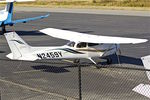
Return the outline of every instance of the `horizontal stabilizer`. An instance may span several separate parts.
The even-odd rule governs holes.
[[[49,16],[49,14],[43,16],[41,16],[30,18],[22,19],[13,21],[9,23],[6,24],[11,24],[14,25],[12,24],[22,23],[26,23],[27,22],[36,20],[45,18]]]
[[[133,91],[138,93],[149,98],[150,98],[150,85],[148,84],[140,84],[137,86],[133,89],[132,88]]]
[[[39,31],[43,33],[44,33],[53,37],[62,39],[67,40],[78,42],[82,42],[93,43],[99,43],[114,44],[130,44],[130,43],[134,44],[146,42],[148,41],[147,39],[143,39],[131,38],[115,37],[107,36],[93,35],[87,34],[76,32],[69,31],[65,30],[56,29],[52,28],[47,28]]]
[[[6,55],[7,58],[12,59],[13,59],[13,53],[8,53],[10,54]]]
[[[0,3],[4,3],[15,2],[25,2],[36,1],[34,0],[1,0]]]

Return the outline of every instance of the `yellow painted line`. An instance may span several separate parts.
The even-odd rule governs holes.
[[[43,93],[54,96],[60,98],[70,100],[77,100],[77,99],[72,97],[61,95],[62,94],[53,93],[46,91],[40,89],[34,88],[24,85],[10,81],[2,79],[0,79],[0,83],[1,82],[7,83],[17,86],[30,90],[41,93]]]
[[[22,71],[12,72],[15,74],[26,73],[35,72],[39,72],[43,70],[30,70],[28,71]]]

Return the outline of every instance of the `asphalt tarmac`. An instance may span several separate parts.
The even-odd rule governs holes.
[[[61,61],[41,61],[41,63],[32,62],[14,61],[10,61],[4,56],[11,52],[10,50],[4,36],[0,35],[0,59],[4,59],[0,61],[0,92],[2,100],[63,100],[67,99],[69,100],[73,100],[78,98],[78,67],[69,62]],[[38,32],[38,30],[49,27],[81,32],[89,34],[129,37],[150,39],[150,17],[123,16],[115,15],[86,14],[62,13],[56,13],[52,12],[48,18],[23,24],[18,24],[13,27],[7,27],[7,31],[11,31],[15,30],[29,45],[36,46],[47,46],[62,45],[68,42],[63,40],[53,38],[44,34]],[[147,43],[132,45],[134,44],[125,45],[121,45],[121,55],[119,56],[120,60],[120,64],[119,65],[116,56],[111,56],[113,59],[113,64],[107,66],[103,61],[101,67],[106,67],[104,68],[97,69],[93,66],[82,66],[82,96],[84,100],[142,100],[149,100],[145,97],[132,91],[133,88],[141,83],[149,83],[149,82],[144,71],[137,70],[133,70],[133,68],[143,68],[143,65],[139,57],[145,56],[150,54],[150,44],[148,41]],[[47,13],[33,12],[16,12],[14,15],[14,19],[24,18],[29,17],[46,14]],[[82,60],[82,64],[88,64],[92,62],[86,60]]]

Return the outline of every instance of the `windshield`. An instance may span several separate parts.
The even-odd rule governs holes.
[[[71,42],[67,43],[67,46],[74,47],[75,43],[76,42]]]

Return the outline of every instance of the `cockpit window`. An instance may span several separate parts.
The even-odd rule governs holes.
[[[74,47],[75,43],[76,42],[70,42],[66,44],[69,45],[67,46]]]
[[[94,46],[100,45],[97,43],[88,43],[88,45],[89,47]]]
[[[82,42],[77,44],[77,48],[83,48],[87,46],[87,43]]]

